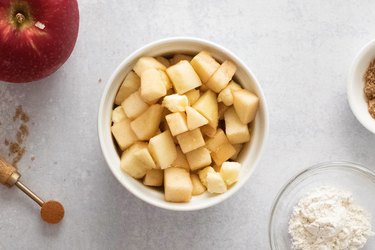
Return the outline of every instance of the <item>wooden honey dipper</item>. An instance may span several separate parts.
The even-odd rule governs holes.
[[[37,203],[41,208],[41,215],[42,219],[48,223],[53,224],[57,224],[63,219],[64,215],[64,208],[60,202],[54,201],[49,201],[45,202],[35,194],[28,188],[19,180],[21,176],[17,171],[16,168],[1,158],[0,159],[0,183],[5,185],[9,187],[16,186],[27,195]]]

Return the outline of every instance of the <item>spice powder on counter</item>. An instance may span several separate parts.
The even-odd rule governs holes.
[[[364,76],[365,85],[364,90],[366,96],[368,100],[368,110],[371,116],[375,119],[375,58],[370,64]]]

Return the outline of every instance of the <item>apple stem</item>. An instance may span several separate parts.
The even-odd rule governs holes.
[[[25,21],[26,18],[25,17],[22,13],[17,13],[16,16],[15,16],[18,23],[21,24]]]

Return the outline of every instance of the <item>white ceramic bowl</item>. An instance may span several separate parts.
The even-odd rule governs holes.
[[[211,42],[200,39],[192,38],[178,37],[160,40],[147,45],[139,49],[125,59],[117,68],[112,75],[107,84],[102,97],[100,105],[98,121],[98,130],[101,147],[105,158],[111,170],[120,183],[133,194],[139,198],[151,204],[161,208],[179,211],[186,211],[202,209],[212,206],[223,201],[232,195],[242,187],[252,174],[263,150],[268,132],[268,114],[266,102],[263,92],[258,82],[253,74],[239,58],[224,48]],[[230,59],[237,65],[238,69],[236,73],[235,78],[243,87],[256,93],[260,99],[260,107],[256,117],[251,141],[244,147],[238,159],[243,165],[238,182],[225,193],[218,195],[211,195],[207,193],[193,197],[189,203],[173,203],[165,201],[163,193],[155,189],[144,186],[141,182],[134,179],[120,170],[120,159],[110,131],[111,121],[111,112],[116,94],[124,77],[133,67],[138,58],[142,56],[157,56],[178,53],[196,54],[202,50],[207,50],[219,61]]]
[[[352,65],[349,76],[348,87],[347,91],[348,99],[351,108],[355,116],[362,125],[370,131],[375,134],[375,119],[371,117],[368,111],[368,103],[364,91],[365,81],[364,83],[363,77],[370,63],[375,57],[375,39],[364,46],[361,50],[357,55]]]

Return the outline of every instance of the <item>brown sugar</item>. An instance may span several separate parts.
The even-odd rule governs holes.
[[[63,218],[65,213],[64,208],[61,203],[60,203],[56,201],[48,201],[43,204],[41,210],[41,216],[44,221],[50,224],[56,224],[60,222]]]
[[[365,85],[364,90],[364,92],[368,100],[368,110],[371,116],[375,119],[375,58],[370,64],[364,76]]]

